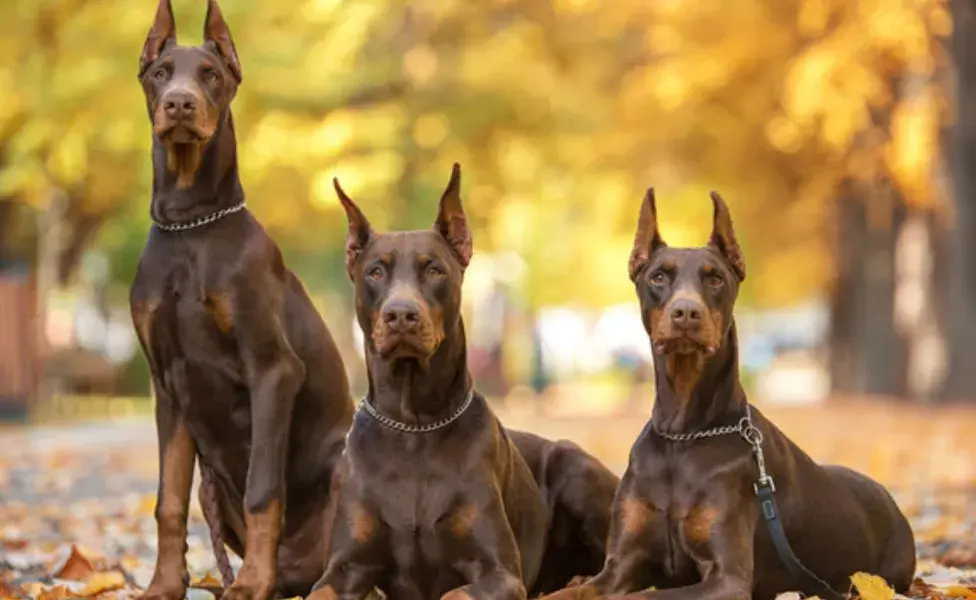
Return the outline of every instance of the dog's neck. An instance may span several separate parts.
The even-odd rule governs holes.
[[[686,433],[732,423],[743,415],[746,399],[739,377],[736,328],[733,321],[717,353],[707,358],[699,355],[687,356],[654,356],[656,400],[653,407],[652,420],[657,430],[668,433]]]
[[[415,360],[401,360],[391,361],[382,359],[367,345],[366,349],[369,386],[369,400],[377,410],[386,416],[406,424],[415,425],[424,425],[437,422],[452,414],[466,399],[473,385],[467,364],[466,345],[463,323],[459,320],[452,333],[447,335],[427,364],[422,366]]]
[[[239,178],[236,141],[232,117],[228,109],[221,117],[216,131],[207,144],[200,149],[187,149],[176,158],[163,142],[153,136],[153,192],[150,211],[154,221],[166,224],[186,223],[240,203],[244,198],[243,188]],[[187,167],[184,161],[195,162],[195,169],[189,173],[184,172]]]

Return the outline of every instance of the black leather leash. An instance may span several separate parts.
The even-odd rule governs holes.
[[[844,600],[847,596],[838,592],[806,567],[793,552],[782,523],[775,497],[775,488],[772,478],[767,476],[767,481],[754,484],[755,492],[760,505],[760,510],[778,554],[784,565],[794,578],[799,581],[804,581],[807,589],[814,590],[816,595],[825,600]]]
[[[752,446],[759,472],[759,478],[753,486],[761,513],[780,559],[786,568],[796,580],[804,582],[804,589],[814,590],[816,595],[825,600],[844,600],[847,596],[838,592],[804,565],[794,553],[783,526],[775,496],[776,487],[773,478],[766,472],[764,456],[762,448],[763,434],[751,421],[751,407],[746,404],[746,415],[740,422],[740,435]]]
[[[764,454],[762,448],[763,434],[751,421],[751,408],[747,402],[745,416],[734,426],[726,426],[690,433],[673,434],[660,431],[652,425],[652,429],[657,435],[674,442],[686,442],[708,437],[737,433],[752,447],[759,471],[759,478],[753,485],[761,513],[780,559],[786,568],[796,580],[803,582],[804,589],[813,590],[823,600],[845,600],[848,595],[838,592],[806,567],[793,552],[781,520],[775,497],[775,486],[773,478],[766,472]]]

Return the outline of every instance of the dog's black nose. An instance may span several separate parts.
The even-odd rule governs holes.
[[[193,115],[197,107],[197,100],[194,94],[187,90],[171,90],[165,94],[162,100],[165,111],[169,117],[180,120],[185,119]]]
[[[420,319],[420,310],[418,305],[414,302],[407,300],[393,300],[385,305],[382,316],[385,323],[393,330],[402,333],[413,331],[419,325]]]
[[[701,323],[702,313],[700,305],[691,300],[685,299],[678,299],[672,305],[670,311],[670,319],[674,325],[684,328],[697,328]]]

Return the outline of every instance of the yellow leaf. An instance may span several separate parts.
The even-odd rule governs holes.
[[[970,588],[964,587],[960,585],[951,585],[945,589],[945,593],[949,596],[963,598],[967,600],[976,600],[976,591]]]
[[[157,500],[156,494],[145,494],[140,500],[135,510],[135,514],[141,516],[150,516],[154,514]]]
[[[125,586],[125,579],[122,573],[118,571],[95,572],[87,579],[86,584],[80,595],[84,597],[92,597],[107,591],[117,590]]]
[[[72,597],[73,595],[69,589],[64,586],[55,586],[40,593],[37,597],[38,600],[66,600]]]
[[[222,583],[209,572],[207,572],[203,577],[196,580],[191,583],[191,587],[198,587],[219,588],[223,587]]]
[[[851,580],[853,584],[857,589],[862,600],[893,600],[895,593],[893,589],[888,585],[884,579],[878,576],[862,572],[858,572],[851,576]]]

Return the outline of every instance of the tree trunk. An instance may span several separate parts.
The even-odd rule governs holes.
[[[952,43],[953,60],[956,66],[955,97],[956,125],[950,149],[953,187],[954,218],[950,244],[948,309],[949,369],[942,395],[946,399],[976,399],[976,279],[976,7],[971,0],[954,0],[950,3],[953,16],[954,28]]]
[[[0,200],[0,269],[7,260],[10,260],[10,252],[8,248],[10,242],[14,205],[11,201]]]
[[[902,196],[889,185],[871,181],[845,181],[837,206],[838,220],[836,254],[838,277],[833,291],[830,338],[830,363],[832,392],[840,395],[869,394],[904,396],[907,390],[906,365],[907,359],[906,346],[893,327],[895,311],[895,272],[894,253],[898,230],[905,219],[906,211]],[[891,211],[880,215],[875,212],[887,206]]]

